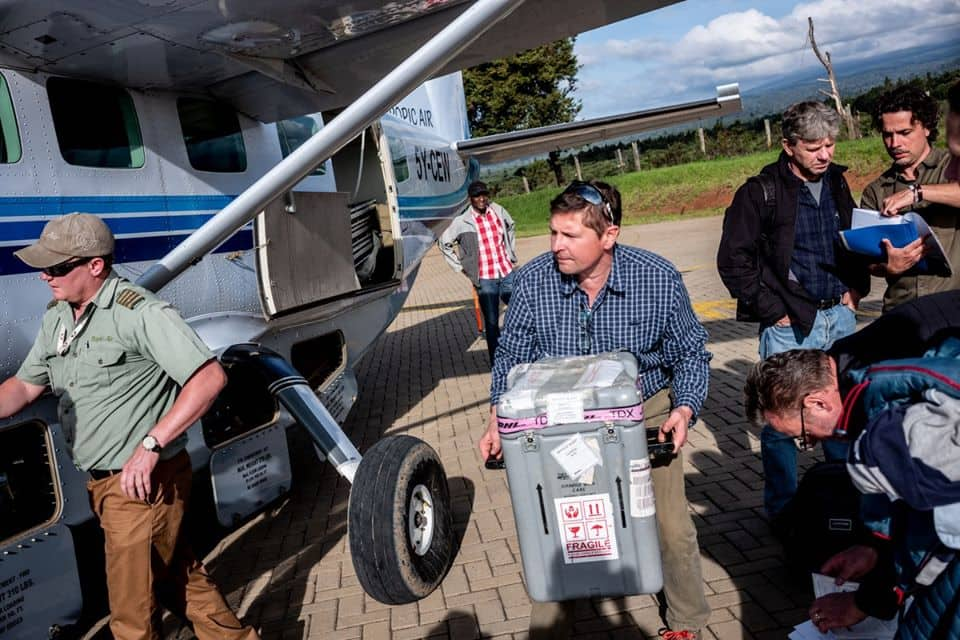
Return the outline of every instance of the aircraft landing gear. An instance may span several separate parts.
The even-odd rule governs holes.
[[[348,532],[352,558],[359,582],[368,594],[384,604],[404,604],[422,599],[437,587],[451,565],[453,552],[453,535],[452,514],[445,472],[436,453],[430,446],[414,437],[404,435],[383,438],[365,453],[355,476],[348,506]]]
[[[352,485],[348,507],[348,535],[354,564],[360,584],[369,595],[386,604],[410,603],[426,597],[439,585],[452,563],[454,546],[451,504],[445,472],[436,452],[423,441],[408,435],[386,437],[374,444],[362,457],[318,398],[305,379],[282,357],[272,350],[252,344],[231,345],[221,356],[221,361],[228,365],[244,362],[252,363],[261,374],[267,388],[309,434],[320,451]]]

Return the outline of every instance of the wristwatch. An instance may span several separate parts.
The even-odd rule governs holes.
[[[162,447],[159,442],[155,437],[151,435],[147,435],[142,441],[142,447],[149,452],[158,454],[162,451]]]

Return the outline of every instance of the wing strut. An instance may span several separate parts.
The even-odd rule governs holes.
[[[239,196],[143,274],[137,283],[156,292],[209,252],[213,250],[265,208],[267,204],[296,184],[318,165],[328,159],[389,108],[411,92],[489,29],[521,5],[524,0],[477,0],[477,2],[437,34],[305,143],[243,192]]]

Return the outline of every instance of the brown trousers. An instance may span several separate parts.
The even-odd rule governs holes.
[[[667,606],[666,619],[671,629],[698,631],[706,625],[710,611],[704,592],[697,532],[689,511],[685,493],[682,454],[678,453],[668,464],[656,466],[651,470],[663,567],[663,591]],[[533,602],[529,627],[531,640],[561,640],[570,637],[573,628],[576,600],[561,602]],[[668,390],[663,390],[644,401],[645,427],[659,427],[665,422],[672,408]]]
[[[151,479],[154,490],[148,501],[132,500],[121,491],[120,474],[87,483],[92,509],[98,517],[105,536],[106,574],[111,615],[110,628],[115,640],[159,640],[159,609],[157,590],[161,586],[170,597],[163,602],[171,611],[191,621],[198,640],[257,640],[258,636],[255,630],[240,623],[199,561],[194,557],[187,540],[179,540],[179,533],[192,482],[192,472],[188,454],[184,452],[157,464]]]

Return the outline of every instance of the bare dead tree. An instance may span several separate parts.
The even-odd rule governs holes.
[[[814,25],[812,17],[808,17],[808,38],[814,53],[820,62],[825,68],[828,75],[828,80],[820,79],[820,81],[830,83],[830,92],[818,88],[818,92],[832,98],[835,104],[835,108],[846,125],[848,135],[851,139],[856,137],[856,131],[851,113],[844,108],[842,100],[834,72],[829,52],[821,52],[816,42],[814,34]]]

